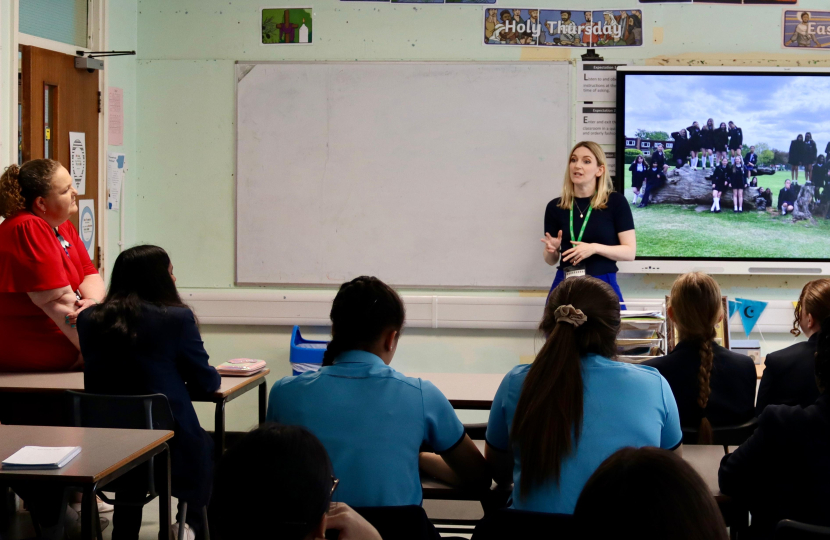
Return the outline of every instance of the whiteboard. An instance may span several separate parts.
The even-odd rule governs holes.
[[[236,277],[239,284],[337,285],[360,275],[373,275],[395,286],[469,288],[542,288],[550,286],[554,272],[542,259],[543,218],[546,204],[560,193],[570,148],[571,64],[544,62],[522,63],[279,63],[237,63],[237,184]]]

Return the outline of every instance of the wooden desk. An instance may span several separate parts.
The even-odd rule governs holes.
[[[451,373],[425,373],[415,372],[404,374],[409,377],[422,378],[431,382],[445,395],[454,408],[459,409],[484,410],[490,410],[494,396],[505,374],[452,373]]]
[[[267,368],[251,377],[233,377],[223,376],[219,390],[209,395],[192,395],[193,401],[215,403],[215,452],[217,458],[221,456],[225,447],[225,404],[256,387],[259,387],[259,423],[265,422],[267,395],[266,376],[271,372]],[[60,394],[67,390],[84,392],[84,377],[82,372],[63,372],[59,373],[0,373],[0,393],[49,394]]]
[[[33,426],[5,426],[0,426],[0,461],[5,459],[24,446],[81,446],[81,452],[63,468],[54,470],[16,470],[0,469],[0,481],[9,484],[25,482],[50,484],[63,487],[81,486],[83,490],[82,513],[82,538],[88,540],[96,537],[96,527],[92,519],[97,519],[95,490],[102,487],[155,456],[162,454],[167,466],[160,467],[164,480],[158,484],[159,495],[160,538],[171,539],[170,459],[167,441],[173,437],[173,431],[155,430],[134,430]]]

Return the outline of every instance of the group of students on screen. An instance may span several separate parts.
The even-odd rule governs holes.
[[[485,488],[492,483],[513,484],[512,509],[576,515],[585,531],[607,528],[608,503],[633,485],[652,506],[630,499],[615,502],[628,513],[616,522],[653,530],[650,538],[666,538],[665,530],[686,531],[688,538],[725,538],[725,528],[704,482],[671,452],[680,452],[684,428],[696,431],[695,442],[710,443],[712,427],[740,424],[758,416],[757,432],[720,464],[720,490],[747,503],[756,537],[770,537],[777,521],[786,518],[830,526],[830,396],[830,279],[813,280],[804,287],[795,310],[794,333],[803,332],[810,339],[768,356],[756,406],[754,402],[755,368],[750,358],[727,351],[715,342],[714,326],[723,318],[720,288],[712,278],[699,272],[680,276],[672,287],[668,313],[678,328],[679,342],[670,354],[638,366],[614,361],[621,322],[619,297],[610,284],[592,277],[566,278],[551,291],[539,328],[545,340],[533,364],[516,366],[503,378],[490,409],[484,456],[471,440],[446,397],[429,381],[404,376],[390,367],[405,325],[405,309],[399,294],[376,278],[363,276],[341,285],[331,308],[332,336],[320,371],[280,379],[270,390],[266,425],[250,434],[218,464],[214,480],[213,443],[199,424],[189,395],[216,391],[221,379],[209,364],[196,317],[178,295],[171,259],[161,247],[139,246],[125,250],[115,261],[107,294],[87,303],[76,297],[42,314],[67,327],[55,331],[74,337],[82,356],[86,389],[102,394],[166,394],[177,423],[171,444],[172,494],[195,509],[210,503],[212,522],[224,539],[244,537],[243,530],[281,530],[287,538],[316,538],[327,528],[340,528],[347,538],[377,538],[377,532],[351,508],[420,506],[422,499],[420,471],[455,485]],[[37,244],[20,247],[21,239],[36,238],[59,251],[55,263],[74,272],[69,284],[45,274],[43,288],[71,289],[86,281],[71,227],[63,224],[75,201],[63,167],[43,166],[45,185],[38,187],[31,169],[15,171],[19,199],[11,206],[7,188],[15,186],[5,175],[0,192],[0,210],[17,209],[0,227],[0,266],[7,271],[3,302],[19,304],[35,280],[26,278],[30,261],[12,258],[21,250],[39,254]],[[141,524],[141,507],[116,506],[112,538],[135,540]],[[201,537],[205,529],[199,510],[187,512],[187,539]],[[115,499],[138,498],[144,495],[123,484]],[[236,499],[245,498],[244,508],[261,508],[240,516]],[[28,370],[21,352],[14,369]],[[671,501],[689,501],[689,505],[671,510]],[[76,363],[77,350],[66,361]]]
[[[715,168],[725,157],[733,160],[742,155],[743,139],[743,132],[733,121],[721,122],[717,128],[710,117],[702,127],[696,120],[688,127],[672,134],[673,141],[672,157],[677,168],[683,167],[688,159],[692,169],[698,168],[698,162],[701,168],[705,168],[708,159],[710,168]]]

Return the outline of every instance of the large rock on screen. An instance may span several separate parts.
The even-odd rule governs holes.
[[[713,202],[712,187],[712,179],[713,169],[691,169],[688,165],[678,169],[671,168],[667,173],[667,181],[665,185],[650,196],[650,204],[704,205],[710,206]],[[744,189],[743,204],[744,210],[755,210],[755,198],[759,196],[759,189],[755,187],[748,187]],[[733,208],[732,189],[728,189],[721,195],[721,208]]]

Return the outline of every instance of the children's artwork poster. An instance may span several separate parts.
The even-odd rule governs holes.
[[[261,44],[312,44],[312,8],[263,8],[261,14],[262,29]]]
[[[782,27],[783,31],[783,48],[823,48],[830,52],[830,11],[792,11],[786,10],[784,14]]]
[[[577,117],[577,140],[590,140],[602,145],[614,145],[616,141],[616,107],[600,107],[588,105],[583,105]]]
[[[598,101],[611,102],[616,101],[617,81],[616,71],[618,67],[628,65],[630,62],[592,62],[580,61],[578,64],[577,101]]]
[[[550,10],[534,8],[484,8],[484,44],[489,45],[499,45],[575,47],[642,46],[642,12],[638,10],[603,10],[593,11],[571,10]]]

